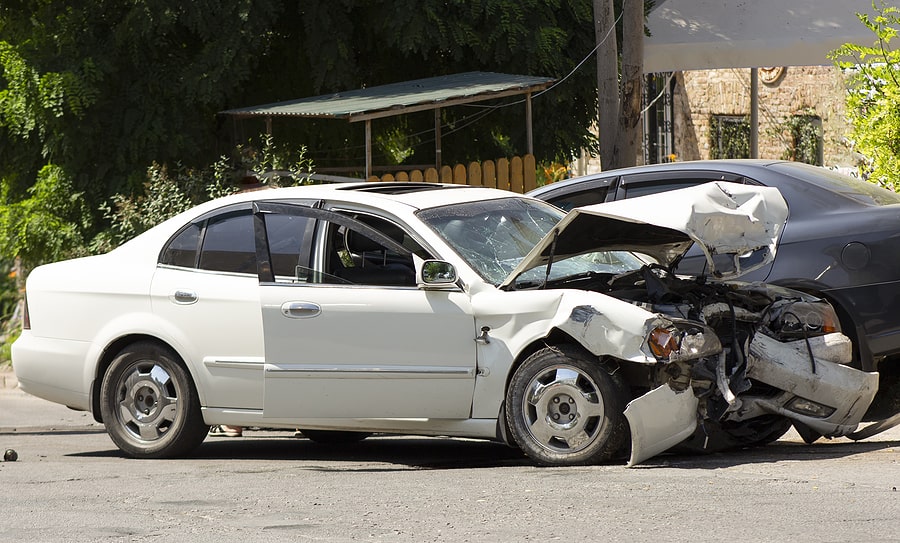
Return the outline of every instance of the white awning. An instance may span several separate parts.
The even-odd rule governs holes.
[[[870,45],[877,39],[857,18],[856,13],[874,14],[871,0],[665,0],[649,15],[647,24],[651,34],[644,42],[644,69],[646,73],[705,69],[780,66],[831,65],[828,53],[847,43]]]

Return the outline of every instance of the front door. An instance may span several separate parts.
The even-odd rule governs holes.
[[[321,258],[309,263],[309,269],[286,280],[260,266],[260,289],[265,349],[265,383],[264,418],[277,419],[371,419],[375,418],[462,419],[470,417],[476,371],[474,322],[467,294],[461,291],[426,291],[400,280],[381,278],[395,273],[372,263],[390,261],[392,270],[401,267],[407,258],[412,266],[411,253],[399,244],[391,244],[382,235],[366,244],[364,258],[370,267],[358,266],[357,270],[335,270],[322,263],[342,261],[351,267],[361,256],[344,243],[360,235],[371,234],[372,227],[341,214],[298,206],[281,206],[257,209],[257,228],[265,228],[266,213],[314,215],[323,234],[316,236],[317,252],[342,251],[340,258]],[[276,245],[271,236],[256,236],[259,243]],[[388,254],[377,254],[377,241],[384,241]],[[263,263],[268,255],[258,254]]]

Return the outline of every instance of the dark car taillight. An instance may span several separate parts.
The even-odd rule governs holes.
[[[28,330],[31,328],[29,310],[28,311],[27,293],[24,298],[23,309],[23,329]]]

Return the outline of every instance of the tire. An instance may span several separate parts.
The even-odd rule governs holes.
[[[728,450],[762,446],[775,441],[785,434],[792,427],[792,422],[787,418],[776,415],[765,415],[748,420],[737,422],[726,422],[705,421],[702,427],[698,426],[693,435],[675,447],[673,451],[681,453],[699,454],[720,452]]]
[[[127,347],[117,355],[104,375],[101,386],[100,410],[107,432],[115,444],[127,455],[137,458],[167,458],[184,456],[201,444],[209,429],[203,421],[198,394],[191,378],[178,357],[170,350],[153,342],[138,342]]]
[[[320,444],[341,445],[356,443],[365,439],[371,435],[371,433],[365,432],[341,431],[315,430],[301,429],[302,434],[310,440]]]
[[[507,423],[513,439],[523,452],[539,465],[562,466],[594,464],[608,461],[622,452],[630,437],[628,426],[624,411],[627,400],[627,387],[622,379],[608,371],[601,362],[575,345],[562,345],[557,347],[546,347],[529,356],[515,372],[510,382],[506,396]]]

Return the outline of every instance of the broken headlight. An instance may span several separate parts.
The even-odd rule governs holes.
[[[823,300],[816,300],[812,301],[788,301],[774,306],[770,312],[770,320],[769,327],[775,334],[777,339],[787,340],[819,336],[831,333],[840,332],[841,328],[835,311],[829,303]]]
[[[722,349],[721,343],[715,332],[710,328],[699,323],[688,321],[657,321],[647,335],[643,348],[645,354],[652,356],[659,362],[668,363],[684,360],[691,360],[718,354]]]

